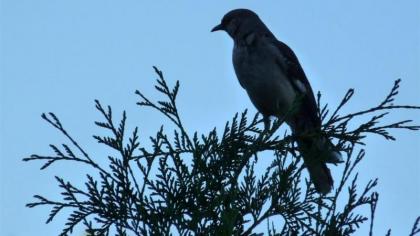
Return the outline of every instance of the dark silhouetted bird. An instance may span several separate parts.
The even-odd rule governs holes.
[[[333,179],[326,163],[337,163],[342,161],[340,154],[329,140],[321,135],[321,120],[318,114],[316,103],[313,92],[306,76],[295,54],[285,43],[278,41],[267,27],[253,11],[245,9],[237,9],[229,12],[224,16],[220,24],[213,28],[211,32],[221,30],[227,32],[234,41],[233,56],[234,69],[240,84],[247,92],[252,102],[263,117],[266,129],[270,126],[270,115],[284,120],[290,127],[293,133],[297,137],[298,149],[304,160],[305,165],[318,192],[324,194],[330,192],[333,186]]]

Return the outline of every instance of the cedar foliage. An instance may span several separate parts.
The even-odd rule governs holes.
[[[368,224],[372,235],[376,207],[379,195],[375,190],[378,180],[371,180],[364,186],[358,186],[357,165],[365,158],[364,143],[366,135],[374,134],[382,136],[387,140],[396,140],[389,131],[393,129],[420,130],[420,126],[412,125],[410,119],[383,125],[383,119],[391,112],[400,109],[420,109],[420,106],[394,105],[394,100],[398,93],[400,80],[396,80],[389,94],[379,104],[368,109],[348,114],[342,114],[342,109],[354,95],[354,90],[350,89],[336,108],[331,110],[327,105],[322,106],[320,92],[317,97],[319,114],[323,122],[322,133],[306,135],[323,135],[334,141],[344,158],[344,166],[340,179],[336,179],[335,188],[329,195],[319,195],[305,176],[305,169],[292,135],[288,134],[280,135],[276,131],[284,121],[276,120],[270,130],[264,131],[259,113],[251,117],[246,111],[235,116],[221,131],[214,129],[207,134],[188,133],[180,117],[176,102],[180,86],[178,80],[172,88],[167,83],[161,71],[154,67],[157,77],[155,89],[165,96],[165,100],[153,102],[140,91],[135,91],[139,98],[138,106],[151,108],[161,113],[177,128],[168,134],[162,125],[154,137],[150,137],[151,147],[141,146],[138,127],[130,131],[126,130],[127,115],[125,111],[117,122],[110,106],[103,106],[99,101],[95,101],[96,109],[103,115],[103,120],[95,122],[97,126],[108,131],[108,136],[92,136],[101,144],[117,152],[117,156],[108,156],[109,166],[100,166],[82,146],[69,134],[55,114],[43,114],[42,118],[64,135],[68,140],[68,144],[52,145],[53,155],[32,155],[23,161],[43,161],[42,170],[59,161],[69,161],[68,165],[79,164],[90,166],[97,175],[86,175],[85,186],[76,186],[59,175],[55,178],[62,193],[62,200],[52,200],[36,194],[34,202],[28,203],[27,207],[47,206],[52,207],[46,223],[50,223],[64,209],[71,210],[60,235],[67,235],[79,224],[84,225],[87,235],[262,235],[353,235],[362,224]],[[255,166],[264,151],[264,158],[272,157],[271,164],[263,170],[256,170]],[[420,233],[420,218],[417,218],[410,235]],[[360,209],[366,205],[370,211],[369,215],[362,214]],[[354,120],[361,117],[368,121],[359,124]],[[338,204],[339,198],[347,200],[343,207]],[[261,232],[259,225],[265,225],[266,232]],[[271,219],[275,216],[281,216],[282,221]]]

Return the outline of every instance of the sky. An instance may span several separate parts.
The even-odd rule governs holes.
[[[402,78],[400,93],[395,103],[402,104],[420,105],[420,1],[414,0],[394,1],[390,0],[320,1],[214,1],[205,3],[196,1],[147,1],[75,0],[69,1],[37,0],[0,0],[0,235],[57,235],[64,223],[65,214],[49,225],[44,224],[50,209],[43,207],[28,209],[24,205],[31,201],[34,194],[41,194],[53,199],[59,199],[59,191],[53,176],[58,175],[77,184],[83,184],[85,172],[91,171],[79,165],[58,164],[45,171],[38,170],[42,163],[24,163],[21,159],[32,154],[53,154],[47,145],[64,143],[66,139],[39,117],[44,112],[55,112],[66,128],[97,161],[106,165],[107,150],[95,142],[91,135],[102,132],[92,123],[101,118],[94,108],[94,98],[114,107],[114,115],[127,110],[129,127],[139,126],[142,142],[168,122],[153,111],[141,109],[135,105],[138,99],[134,93],[137,88],[153,99],[159,98],[153,88],[155,76],[152,66],[160,67],[170,85],[180,79],[181,87],[178,103],[180,111],[188,130],[206,133],[214,127],[220,128],[238,112],[248,108],[253,115],[256,111],[236,79],[231,62],[232,41],[225,33],[210,33],[210,29],[217,24],[225,13],[236,8],[249,8],[256,12],[278,38],[289,45],[296,53],[309,79],[314,91],[322,91],[324,101],[334,107],[349,88],[355,88],[356,95],[345,111],[356,111],[378,104],[391,88],[394,80]],[[390,142],[375,136],[367,137],[366,156],[358,168],[360,184],[365,184],[372,178],[380,178],[377,190],[380,194],[375,224],[376,235],[384,235],[390,227],[394,235],[407,235],[416,217],[420,215],[420,133],[395,130],[396,141]],[[393,111],[388,121],[413,119],[420,124],[419,111]],[[365,226],[357,235],[367,235]],[[333,175],[338,178],[338,171],[332,167]],[[82,235],[79,227],[74,235]]]

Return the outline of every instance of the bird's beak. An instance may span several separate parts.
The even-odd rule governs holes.
[[[218,30],[222,30],[225,28],[221,25],[223,24],[220,24],[216,26],[211,30],[211,32],[220,31]]]

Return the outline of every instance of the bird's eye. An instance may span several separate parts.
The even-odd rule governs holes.
[[[232,19],[223,18],[221,24],[225,26],[229,24],[231,20]]]

